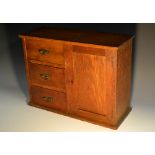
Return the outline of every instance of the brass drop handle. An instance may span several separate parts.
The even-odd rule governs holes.
[[[49,79],[49,75],[46,73],[42,73],[41,75],[40,73],[40,77],[45,80],[48,80]]]
[[[45,49],[39,49],[39,53],[42,55],[45,55],[49,53],[49,51]]]
[[[53,102],[53,97],[51,96],[43,96],[42,99],[47,102]]]

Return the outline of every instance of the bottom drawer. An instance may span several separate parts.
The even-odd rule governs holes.
[[[65,111],[67,107],[66,102],[66,94],[64,93],[52,90],[43,88],[36,86],[32,86],[31,89],[31,101],[32,103],[47,107],[53,109],[58,109],[64,111]]]

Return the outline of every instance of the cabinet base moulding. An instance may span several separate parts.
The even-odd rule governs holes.
[[[125,119],[130,112],[131,112],[132,108],[133,107],[129,107],[118,121],[117,124],[113,125],[109,124],[105,122],[95,121],[87,118],[81,117],[68,113],[58,110],[49,108],[41,105],[36,104],[32,102],[30,102],[27,104],[33,107],[39,108],[45,110],[59,114],[61,114],[61,115],[73,118],[83,121],[90,123],[94,123],[93,124],[109,128],[116,130],[118,129],[118,128]]]

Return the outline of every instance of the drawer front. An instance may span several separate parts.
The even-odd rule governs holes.
[[[39,85],[53,88],[57,88],[61,90],[64,90],[65,92],[65,82],[64,69],[57,68],[49,66],[42,65],[33,63],[29,63],[29,69],[30,77],[32,84],[39,84]]]
[[[35,86],[32,86],[31,89],[31,99],[32,103],[40,105],[46,107],[50,108],[57,109],[64,111],[65,111],[67,106],[66,103],[66,94],[64,93],[59,92],[48,89],[43,88]]]
[[[63,45],[61,41],[50,40],[40,39],[27,39],[26,42],[27,55],[29,59],[37,60],[45,62],[60,64],[64,65],[64,58],[63,49]]]

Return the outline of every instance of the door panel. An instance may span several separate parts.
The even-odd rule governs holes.
[[[115,90],[116,90],[116,64],[114,60],[116,59],[116,49],[111,49],[102,47],[102,48],[94,46],[78,45],[73,45],[70,43],[64,43],[65,69],[65,78],[67,98],[68,107],[68,112],[73,115],[77,116],[81,118],[85,118],[88,120],[104,122],[113,121],[113,110],[115,106],[116,94]]]
[[[73,50],[73,76],[74,80],[73,87],[75,91],[74,102],[76,105],[76,112],[79,113],[85,113],[89,114],[106,116],[107,114],[107,110],[105,100],[105,56],[101,56],[93,55],[82,53],[74,52]]]

